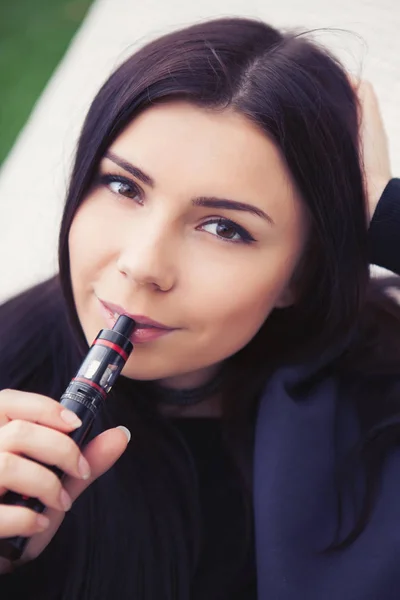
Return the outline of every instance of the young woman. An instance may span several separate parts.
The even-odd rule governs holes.
[[[400,456],[397,444],[400,431],[400,309],[383,282],[369,279],[369,261],[399,271],[399,181],[376,186],[363,176],[359,146],[359,115],[356,95],[341,65],[303,35],[284,34],[258,21],[225,18],[200,24],[158,39],[136,53],[111,76],[93,102],[81,134],[60,233],[60,275],[8,301],[0,309],[0,494],[8,490],[39,498],[48,508],[45,519],[24,508],[0,505],[0,537],[24,535],[32,538],[20,563],[1,562],[1,598],[178,600],[199,599],[359,600],[398,599],[400,536]],[[77,426],[57,402],[100,328],[111,326],[119,313],[131,314],[138,322],[133,351],[98,420],[89,444],[82,455],[67,434]],[[368,234],[366,188],[371,197],[386,186]],[[69,475],[63,486],[45,465],[56,465]]]

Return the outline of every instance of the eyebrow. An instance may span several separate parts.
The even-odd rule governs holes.
[[[192,199],[193,206],[201,206],[211,208],[216,208],[248,212],[264,219],[272,225],[276,224],[271,217],[261,209],[250,204],[245,203],[222,198],[212,197],[199,197]],[[154,179],[135,166],[113,153],[114,152],[107,151],[104,157],[108,159],[124,170],[128,172],[141,181],[152,188],[156,187]]]
[[[225,199],[213,197],[200,197],[192,200],[192,204],[196,206],[202,206],[206,207],[233,210],[239,211],[248,212],[255,215],[260,217],[268,221],[272,225],[274,225],[274,222],[270,216],[260,209],[252,205],[246,203]]]
[[[155,187],[155,183],[153,179],[141,170],[130,163],[111,152],[107,151],[104,157],[115,163],[115,164],[131,174],[144,183],[149,186],[153,188]]]

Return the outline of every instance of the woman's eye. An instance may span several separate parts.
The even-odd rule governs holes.
[[[114,192],[123,195],[130,197],[134,197],[135,193],[128,184],[120,182],[114,181],[109,184],[110,189]]]
[[[100,177],[100,184],[106,187],[115,194],[123,196],[128,198],[135,199],[141,204],[142,198],[142,194],[140,188],[133,182],[121,176],[109,175],[105,175]]]
[[[235,223],[226,219],[219,218],[219,219],[205,223],[200,228],[227,241],[230,241],[236,243],[250,243],[256,240],[246,231],[246,230]]]

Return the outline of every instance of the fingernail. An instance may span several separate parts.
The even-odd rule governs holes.
[[[65,409],[60,413],[61,418],[69,425],[73,426],[76,428],[80,427],[82,424],[82,422],[72,411]]]
[[[118,426],[117,428],[123,432],[126,436],[128,441],[129,442],[131,438],[131,434],[128,428],[127,428],[123,426]]]
[[[45,530],[49,525],[50,524],[50,520],[45,516],[40,514],[36,517],[36,521],[41,530]]]
[[[70,510],[71,506],[72,506],[72,502],[69,495],[68,494],[64,489],[62,489],[60,495],[60,500],[63,508],[65,512],[66,511]]]
[[[91,474],[91,470],[89,464],[85,458],[81,455],[79,459],[78,466],[79,471],[83,480],[88,480]]]

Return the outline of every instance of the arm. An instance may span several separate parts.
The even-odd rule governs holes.
[[[385,188],[372,218],[369,231],[369,257],[371,263],[385,268],[395,273],[400,274],[400,179],[391,179]]]
[[[396,273],[400,274],[400,179],[393,179],[391,170],[388,141],[381,114],[378,100],[372,85],[366,81],[358,81],[354,77],[349,78],[357,95],[359,106],[359,113],[360,153],[364,167],[364,174],[368,205],[368,217],[370,222],[369,239],[369,259],[371,263],[385,268]]]

